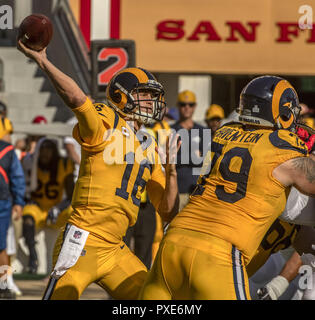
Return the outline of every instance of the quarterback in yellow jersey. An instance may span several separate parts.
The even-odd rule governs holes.
[[[47,226],[56,229],[63,227],[71,210],[70,204],[74,187],[74,178],[73,180],[74,165],[71,159],[60,157],[56,142],[50,139],[42,138],[38,143],[34,154],[27,156],[23,162],[23,167],[27,181],[27,186],[29,198],[23,210],[23,234],[25,241],[30,253],[28,269],[29,273],[36,273],[38,264],[35,246],[35,231],[43,228]]]
[[[60,96],[76,115],[78,122],[73,131],[74,138],[80,143],[82,152],[79,175],[75,188],[72,201],[73,212],[64,230],[57,241],[54,254],[55,266],[43,298],[48,299],[78,299],[86,287],[93,282],[101,286],[115,299],[136,299],[147,273],[147,269],[122,241],[128,226],[134,225],[138,214],[142,191],[146,188],[152,203],[164,220],[169,221],[177,211],[178,205],[177,179],[175,164],[170,163],[173,156],[167,152],[163,171],[156,149],[157,145],[154,138],[142,131],[141,125],[162,119],[165,110],[164,89],[151,73],[141,68],[127,68],[114,75],[106,89],[107,104],[93,104],[72,79],[59,70],[47,59],[45,49],[39,52],[28,49],[19,40],[18,47],[26,56],[34,59],[51,80]]]
[[[272,76],[264,76],[252,80],[241,92],[239,111],[239,122],[227,124],[219,129],[216,133],[211,146],[211,163],[204,162],[207,169],[204,175],[199,177],[199,184],[191,196],[188,205],[173,219],[161,244],[154,265],[150,271],[140,295],[142,299],[250,299],[246,267],[251,260],[268,229],[279,215],[283,212],[290,189],[294,185],[299,191],[315,196],[315,163],[308,154],[306,144],[296,136],[296,121],[300,111],[298,97],[293,87],[283,78]]]

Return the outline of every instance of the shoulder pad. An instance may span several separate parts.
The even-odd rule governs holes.
[[[287,130],[281,129],[273,132],[269,135],[269,139],[272,145],[280,149],[283,149],[295,151],[307,155],[308,151],[306,144],[295,134]]]

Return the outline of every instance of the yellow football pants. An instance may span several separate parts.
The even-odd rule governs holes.
[[[233,245],[221,239],[203,233],[177,228],[170,228],[161,243],[157,256],[138,298],[146,300],[165,300],[170,299],[183,300],[187,299],[191,300],[195,299],[206,300],[221,300],[250,299],[248,279],[244,265],[244,261],[240,251],[236,249]]]
[[[43,228],[47,226],[46,222],[48,214],[48,210],[44,210],[39,207],[38,205],[34,204],[25,205],[23,209],[23,216],[29,215],[33,217],[35,222],[35,225],[36,229]],[[64,226],[73,209],[70,205],[60,213],[55,224],[48,226],[55,229],[59,229]]]
[[[103,288],[115,299],[137,299],[140,290],[147,274],[147,269],[143,264],[130,250],[123,241],[117,244],[113,244],[106,241],[91,234],[90,233],[84,246],[85,254],[80,256],[76,264],[66,271],[66,273],[57,280],[51,278],[47,286],[44,296],[44,300],[72,300],[79,299],[82,293],[93,281]],[[56,242],[53,259],[53,264],[55,265],[63,243],[64,233],[63,229]]]

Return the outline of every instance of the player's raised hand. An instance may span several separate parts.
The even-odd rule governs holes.
[[[162,163],[163,166],[168,174],[171,173],[176,173],[176,163],[177,153],[181,145],[181,141],[179,139],[179,135],[175,133],[173,133],[169,136],[167,136],[165,146],[163,149],[158,147],[156,149],[160,156]]]
[[[18,40],[17,43],[17,49],[23,53],[26,56],[32,59],[37,62],[39,62],[41,59],[46,58],[46,48],[45,48],[40,51],[36,51],[29,48],[25,46],[21,40]]]

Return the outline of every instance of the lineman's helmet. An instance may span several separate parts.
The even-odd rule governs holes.
[[[252,124],[260,126],[286,129],[290,131],[295,131],[296,121],[300,113],[300,109],[298,97],[296,91],[288,81],[282,78],[274,76],[263,76],[254,79],[248,83],[242,91],[240,96],[239,113],[240,114],[239,118],[240,122]]]

